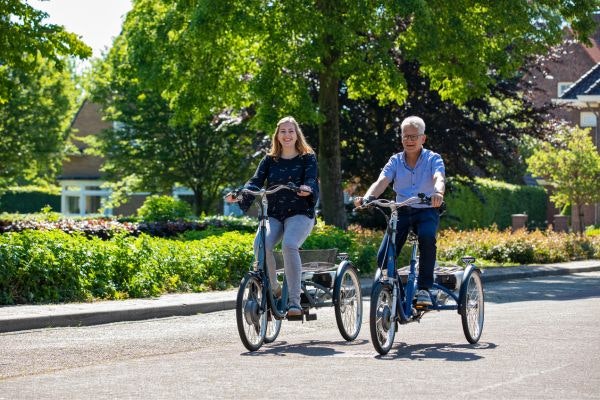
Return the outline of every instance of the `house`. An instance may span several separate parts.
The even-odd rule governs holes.
[[[600,111],[600,61],[587,71],[554,100],[556,104],[560,105],[564,109],[569,109],[578,119],[578,125],[582,127],[590,127],[593,141],[596,145],[596,147],[600,152],[600,141],[598,123]],[[600,224],[600,204],[584,206],[583,213],[583,225],[586,226]],[[573,223],[578,223],[579,216],[576,213],[572,215]]]
[[[595,17],[599,23],[599,28],[590,39],[590,46],[575,42],[571,33],[567,30],[565,40],[552,57],[542,67],[545,73],[530,77],[534,82],[536,89],[534,101],[536,105],[551,102],[558,106],[552,112],[553,116],[566,121],[573,125],[592,128],[593,139],[596,146],[600,145],[598,138],[598,114],[600,110],[600,90],[594,85],[600,77],[600,16]],[[600,204],[584,207],[584,226],[600,224]],[[553,223],[554,214],[558,213],[557,209],[551,204],[547,213],[549,223]],[[572,224],[577,224],[579,216],[571,214]]]
[[[103,120],[99,105],[87,100],[85,100],[78,111],[71,125],[74,131],[72,142],[76,148],[75,152],[68,155],[67,159],[63,162],[61,174],[57,178],[61,187],[61,213],[66,216],[76,216],[95,215],[99,214],[104,199],[108,198],[110,191],[102,188],[103,181],[100,169],[103,158],[86,154],[85,149],[89,147],[82,139],[91,135],[97,135],[103,130],[113,127],[111,123]],[[133,215],[142,204],[147,194],[135,194],[127,203],[116,208],[104,210],[104,215]]]

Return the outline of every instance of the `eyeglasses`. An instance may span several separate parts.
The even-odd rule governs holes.
[[[401,137],[402,141],[415,141],[420,137],[425,135],[422,134],[419,134],[415,135],[402,135]]]

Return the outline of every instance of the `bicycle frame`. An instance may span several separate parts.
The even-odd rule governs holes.
[[[403,324],[420,319],[425,310],[418,310],[413,307],[412,300],[417,290],[417,274],[419,258],[418,253],[418,238],[414,231],[410,228],[407,240],[412,246],[408,274],[406,284],[403,284],[398,273],[396,255],[396,243],[398,212],[400,208],[425,202],[422,197],[413,197],[401,203],[384,200],[372,200],[373,205],[392,209],[386,232],[388,239],[384,249],[384,257],[383,264],[378,266],[378,276],[379,282],[392,286],[392,308],[391,312],[392,318]],[[432,306],[428,307],[426,311],[437,310],[458,310],[459,305],[459,294],[438,283],[433,283],[432,292],[437,295],[432,296]],[[454,304],[447,305],[439,301],[439,292],[443,292],[446,297],[454,300]]]
[[[255,191],[248,189],[241,189],[240,192],[246,193],[260,197],[258,218],[259,220],[258,239],[258,251],[253,266],[253,272],[262,283],[264,289],[268,296],[262,296],[260,307],[262,314],[270,309],[275,318],[282,319],[286,317],[287,313],[286,309],[287,299],[287,284],[285,276],[283,281],[281,298],[279,301],[275,299],[269,278],[268,269],[266,261],[266,225],[268,221],[268,202],[267,195],[272,194],[282,189],[297,190],[296,188],[289,185],[280,185],[271,190],[263,189]],[[282,305],[280,309],[278,303]]]

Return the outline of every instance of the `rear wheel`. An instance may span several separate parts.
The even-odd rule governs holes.
[[[397,327],[397,323],[392,315],[392,307],[393,303],[392,290],[391,286],[382,284],[378,282],[374,285],[371,296],[370,313],[370,330],[372,342],[376,350],[382,355],[387,354],[392,347]]]
[[[265,339],[267,324],[267,313],[260,310],[264,294],[261,283],[255,275],[248,274],[243,279],[239,289],[236,302],[236,318],[239,335],[245,347],[250,351],[256,351],[261,347]]]
[[[465,336],[469,343],[473,344],[478,342],[481,336],[484,322],[484,294],[480,271],[474,270],[462,284],[467,285],[465,290],[461,290],[461,295],[459,300],[460,306],[459,310],[461,315],[463,329]]]
[[[334,291],[335,298],[335,313],[338,329],[345,340],[350,341],[354,340],[359,334],[362,322],[362,296],[359,277],[355,268],[350,265],[346,265],[341,270],[336,280],[336,287]]]

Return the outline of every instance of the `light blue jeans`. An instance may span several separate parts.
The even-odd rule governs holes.
[[[272,287],[276,289],[279,285],[276,278],[276,266],[275,259],[273,255],[273,249],[280,241],[282,244],[282,251],[284,262],[284,270],[287,282],[289,294],[288,299],[288,305],[300,307],[301,281],[301,259],[299,253],[299,249],[306,239],[312,230],[315,224],[315,220],[303,215],[295,215],[285,219],[283,223],[274,218],[270,217],[267,224],[265,241],[266,261],[269,276]],[[258,251],[259,245],[257,234],[254,244],[254,249],[256,255]]]

